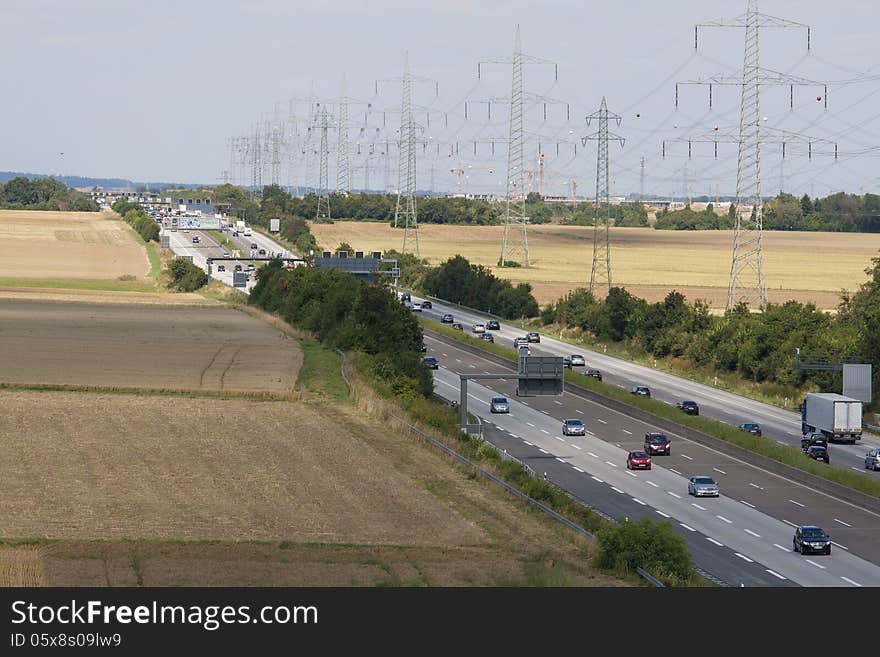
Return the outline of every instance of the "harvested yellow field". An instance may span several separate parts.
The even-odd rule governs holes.
[[[0,210],[0,278],[28,279],[116,279],[121,276],[145,277],[150,272],[150,263],[143,245],[138,242],[129,227],[113,213]]]
[[[611,228],[613,282],[651,301],[662,299],[671,289],[677,289],[691,299],[704,298],[717,308],[725,304],[733,241],[733,231],[658,231],[648,228]],[[500,254],[503,227],[422,225],[418,231],[421,255],[435,265],[458,253],[473,263],[483,265],[514,282],[530,282],[540,303],[553,301],[569,290],[588,283],[592,256],[592,227],[545,225],[529,227],[528,235],[532,267],[502,270],[496,267]],[[764,235],[765,273],[771,301],[778,302],[794,299],[828,309],[835,309],[841,289],[853,291],[865,280],[864,270],[880,252],[880,234],[820,233],[766,231]],[[358,250],[368,251],[402,247],[402,232],[383,223],[336,222],[310,226],[319,244],[331,249],[344,240]]]

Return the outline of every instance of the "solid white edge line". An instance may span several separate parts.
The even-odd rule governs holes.
[[[748,562],[749,563],[754,563],[754,560],[753,560],[746,556],[741,554],[742,553],[735,552],[735,556],[736,556]]]

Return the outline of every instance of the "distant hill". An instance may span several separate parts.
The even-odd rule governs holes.
[[[98,178],[78,176],[64,176],[23,172],[0,171],[0,183],[4,183],[16,177],[25,177],[30,179],[51,177],[69,187],[102,187],[106,189],[131,189],[136,190],[141,189],[158,191],[166,188],[185,189],[196,189],[210,186],[205,184],[170,182],[140,182],[116,178]]]

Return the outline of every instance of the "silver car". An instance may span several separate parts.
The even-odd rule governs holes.
[[[506,397],[500,396],[496,396],[491,399],[490,406],[491,413],[509,413],[509,403]]]
[[[585,424],[579,419],[573,418],[575,419],[564,419],[562,426],[562,431],[563,435],[586,435]]]
[[[583,355],[577,354],[572,354],[570,357],[571,366],[585,366],[585,359]]]
[[[880,448],[870,450],[865,457],[865,468],[874,471],[880,469]]]
[[[706,476],[694,476],[689,479],[688,488],[688,494],[698,497],[710,496],[715,497],[719,497],[719,487],[712,477]]]

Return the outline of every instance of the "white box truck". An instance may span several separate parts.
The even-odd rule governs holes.
[[[801,408],[802,416],[802,434],[821,433],[830,441],[842,441],[854,443],[862,437],[862,402],[858,400],[835,393],[807,393]]]
[[[243,235],[246,236],[250,236],[252,235],[252,231],[250,227],[245,227],[243,231]]]

